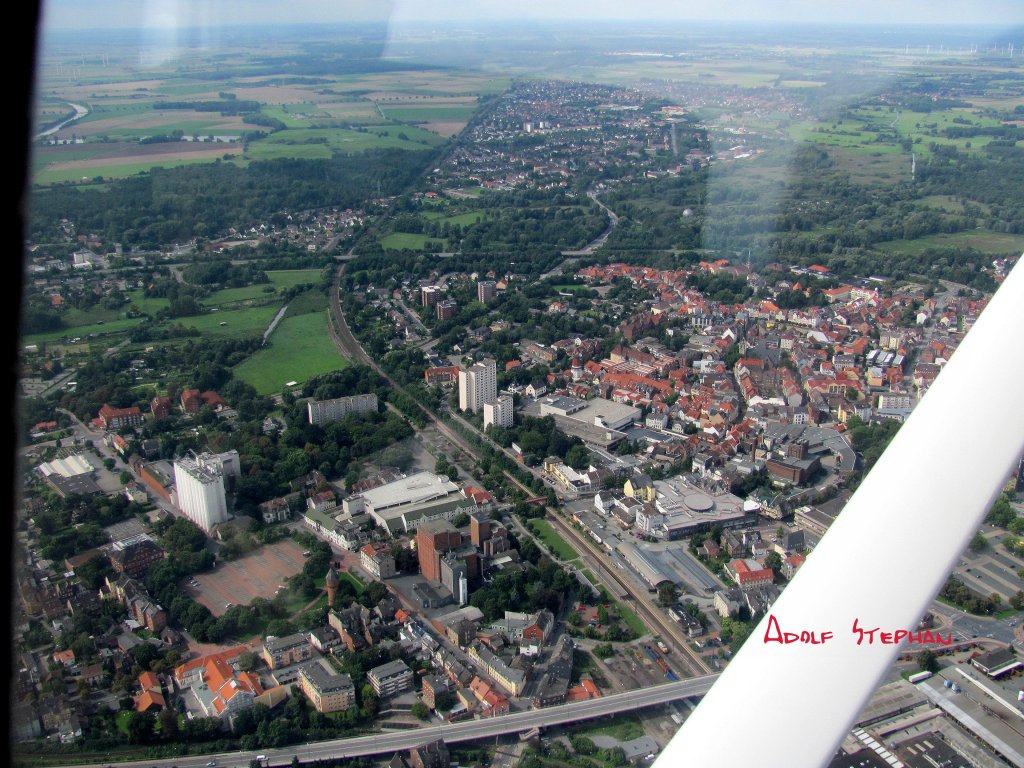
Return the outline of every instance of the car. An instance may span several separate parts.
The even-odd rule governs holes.
[[[232,608],[233,607],[233,603],[229,602],[227,603],[225,603],[225,608],[228,609]]]
[[[212,768],[217,765],[216,760],[211,760],[206,763],[207,768]]]

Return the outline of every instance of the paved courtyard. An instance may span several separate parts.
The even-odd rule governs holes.
[[[182,586],[188,594],[218,617],[226,612],[228,605],[246,605],[258,596],[269,599],[274,597],[279,587],[286,585],[285,579],[300,572],[304,564],[303,547],[292,539],[286,539],[263,547],[256,551],[236,560],[219,563],[214,570],[194,576],[198,589],[186,583]]]

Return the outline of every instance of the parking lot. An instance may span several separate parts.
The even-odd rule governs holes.
[[[185,581],[183,589],[198,602],[207,607],[214,616],[221,616],[231,605],[245,605],[256,597],[273,598],[279,587],[286,584],[285,579],[300,572],[305,562],[302,545],[290,539],[286,539],[262,548],[239,559],[225,562],[221,561],[214,570],[194,576],[195,586]]]
[[[967,550],[962,556],[954,572],[967,586],[985,596],[996,592],[1005,603],[1019,590],[1024,588],[1024,584],[1017,572],[1024,567],[1024,561],[1011,555],[1001,543],[1003,531],[988,532],[989,548],[975,554]]]

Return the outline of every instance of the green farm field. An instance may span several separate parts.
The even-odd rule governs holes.
[[[66,325],[70,328],[75,328],[100,323],[110,322],[114,320],[121,319],[121,314],[116,310],[107,309],[99,305],[95,305],[87,309],[69,308],[64,312],[63,317]]]
[[[286,315],[271,335],[266,346],[234,369],[235,376],[255,387],[260,394],[280,392],[288,381],[303,382],[313,376],[347,367],[348,361],[339,355],[328,335],[326,312],[317,312],[293,316]]]
[[[283,107],[264,107],[261,111],[267,116],[281,121],[289,129],[300,129],[309,127],[309,121],[307,117],[303,116],[298,116]]]
[[[966,232],[932,235],[912,240],[891,241],[877,244],[878,248],[885,251],[906,253],[914,255],[919,254],[930,248],[971,248],[994,255],[1019,254],[1024,251],[1024,235],[1019,235],[975,230]]]
[[[911,162],[910,154],[900,151],[890,151],[897,148],[893,145],[871,145],[872,151],[866,152],[859,148],[851,149],[844,147],[831,147],[827,149],[837,168],[849,173],[852,180],[865,183],[893,183],[897,181],[910,178]]]
[[[304,159],[329,159],[333,154],[332,149],[326,144],[298,144],[251,142],[244,156],[247,161],[277,159],[281,158]]]
[[[246,157],[250,159],[263,159],[269,157],[329,157],[336,151],[348,153],[383,148],[422,150],[426,145],[435,146],[443,141],[438,135],[413,126],[394,124],[370,127],[365,132],[340,128],[321,129],[299,128],[280,131],[257,141],[250,142]]]
[[[334,119],[343,120],[355,123],[374,123],[380,121],[381,116],[376,106],[373,102],[363,99],[351,101],[325,102],[318,104],[319,110]]]
[[[381,106],[387,117],[404,122],[457,121],[467,122],[475,110],[473,107],[461,106],[414,106],[396,105],[390,104]]]
[[[443,216],[436,221],[442,224],[456,224],[459,226],[468,226],[477,222],[483,218],[483,214],[475,211],[471,211],[468,213],[460,213],[453,216]]]
[[[387,250],[402,250],[406,249],[415,250],[427,250],[427,244],[432,242],[441,244],[442,248],[446,247],[444,238],[433,238],[420,234],[399,232],[395,232],[381,238],[380,242],[383,248]]]
[[[484,218],[484,214],[479,212],[469,212],[447,216],[439,212],[428,212],[423,214],[424,218],[436,221],[441,224],[446,223],[453,225],[464,226],[468,226],[476,223],[480,221]]]
[[[52,163],[91,160],[109,155],[111,151],[110,145],[98,144],[76,144],[72,145],[51,146],[47,145],[35,147],[32,156],[32,166],[33,174],[43,171]]]
[[[220,307],[231,304],[236,304],[244,302],[256,302],[261,303],[274,300],[277,290],[273,284],[257,284],[243,287],[223,289],[212,293],[200,301],[203,306],[210,307],[216,306]]]
[[[44,185],[95,178],[99,176],[106,178],[120,178],[148,171],[156,167],[167,168],[193,164],[213,162],[227,154],[241,155],[242,148],[240,144],[175,142],[166,144],[148,145],[132,145],[135,149],[126,150],[125,155],[99,155],[73,160],[50,161],[45,167],[38,168],[34,176],[34,183]],[[155,152],[143,151],[151,148],[160,148]]]
[[[178,321],[182,326],[196,328],[202,335],[212,337],[236,337],[260,335],[265,331],[280,307],[276,304],[267,305],[235,310],[212,312],[197,316],[180,318]]]
[[[142,313],[151,315],[163,309],[168,308],[170,303],[168,299],[163,297],[155,297],[149,298],[145,296],[143,290],[135,290],[124,293],[129,300],[131,305],[135,305]]]
[[[80,337],[93,343],[103,344],[117,342],[108,337],[121,335],[137,326],[143,320],[138,318],[118,319],[73,327],[24,336],[23,344],[34,344],[55,341],[67,337]]]
[[[279,289],[285,289],[303,284],[314,284],[319,282],[321,274],[321,270],[315,269],[301,269],[299,270],[281,270],[267,271],[266,273],[272,284]]]

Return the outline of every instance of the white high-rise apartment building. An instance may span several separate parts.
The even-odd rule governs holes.
[[[313,400],[307,403],[309,424],[320,425],[330,422],[343,420],[350,413],[363,414],[376,411],[378,407],[378,399],[376,393],[370,393],[319,401]]]
[[[212,462],[207,462],[191,457],[185,457],[174,462],[175,485],[178,501],[178,506],[184,514],[205,532],[209,532],[214,525],[225,522],[228,518],[223,472]]]
[[[459,370],[459,406],[462,411],[478,412],[486,404],[495,402],[497,395],[496,362],[492,359],[488,359],[477,363],[465,370]]]
[[[483,407],[483,421],[485,429],[492,424],[504,428],[509,428],[513,426],[514,401],[512,396],[507,394],[503,394],[496,399],[493,403],[486,403]]]

